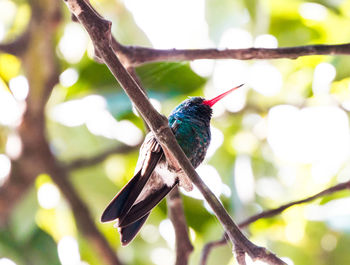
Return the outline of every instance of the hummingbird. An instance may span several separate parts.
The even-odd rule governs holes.
[[[176,169],[169,162],[161,146],[151,131],[146,136],[140,150],[138,161],[135,170],[135,175],[131,179],[119,192],[111,201],[104,211],[101,217],[101,222],[108,222],[116,220],[115,228],[116,226],[120,234],[120,239],[123,246],[128,245],[135,237],[148,217],[152,209],[177,185],[183,186],[189,190],[192,190],[192,183],[187,184],[182,182],[181,169]],[[193,97],[185,100],[173,110],[168,119],[168,123],[173,132],[178,143],[190,161],[194,168],[198,167],[204,159],[211,140],[210,123],[212,115],[212,106],[217,102],[236,89],[242,86],[242,84],[227,91],[210,100],[206,100],[201,97]]]

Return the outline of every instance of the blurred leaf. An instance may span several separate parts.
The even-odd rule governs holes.
[[[259,0],[248,0],[246,1],[245,2],[246,6],[249,12],[251,18],[254,22],[256,20],[258,9],[257,11],[257,7]]]
[[[300,19],[294,18],[288,18],[278,15],[271,17],[271,23],[272,25],[270,29],[270,34],[274,35],[278,40],[280,47],[294,46],[312,44],[312,40],[320,37],[322,35],[318,31],[309,27],[305,27]]]
[[[137,68],[137,72],[139,75],[144,86],[148,90],[161,92],[171,96],[182,94],[188,94],[197,89],[205,84],[206,79],[199,76],[194,73],[191,69],[188,63],[152,63]]]
[[[90,242],[83,237],[79,237],[79,243],[81,255],[81,259],[86,262],[88,262],[89,265],[100,265],[104,264],[99,257],[95,254],[95,250]]]
[[[24,4],[20,4],[18,7],[17,12],[15,19],[13,23],[13,27],[11,29],[11,33],[18,36],[24,32],[26,30],[29,23],[30,18],[31,14],[31,10],[30,6],[26,1]],[[16,0],[16,2],[22,2],[24,0]]]
[[[15,207],[13,212],[11,216],[11,224],[12,234],[17,241],[23,243],[28,241],[30,237],[32,237],[37,228],[35,221],[36,210],[38,209],[38,204],[36,194],[36,188],[31,188],[30,190]]]
[[[183,199],[186,218],[187,221],[189,226],[193,228],[200,233],[204,233],[205,232],[205,228],[208,223],[216,219],[216,217],[209,213],[208,212],[204,206],[202,200],[194,199],[190,197],[184,196],[182,196]]]
[[[101,153],[105,150],[110,148],[116,144],[115,140],[108,139],[104,137],[94,135],[89,132],[85,125],[83,126],[71,127],[67,127],[55,122],[49,122],[47,126],[48,126],[52,143],[52,148],[55,154],[59,156],[63,161],[69,161],[75,158],[87,157],[92,156],[96,154]]]
[[[347,56],[336,56],[332,58],[332,62],[331,63],[335,66],[337,71],[335,80],[337,81],[340,80],[347,78],[349,78],[350,74],[350,70],[348,66],[350,65],[350,58]]]
[[[211,39],[218,43],[222,34],[227,29],[233,27],[237,27],[241,24],[242,20],[246,20],[246,15],[244,12],[244,6],[240,3],[244,1],[221,0],[219,5],[216,0],[206,0],[206,20],[208,21],[209,33]]]
[[[323,205],[333,200],[342,199],[340,198],[350,197],[350,191],[348,190],[344,190],[322,197],[320,201],[320,205]]]
[[[20,256],[21,252],[18,248],[19,248],[16,241],[14,240],[12,235],[9,229],[5,228],[6,229],[1,228],[3,229],[0,229],[0,256],[3,257],[8,257],[16,261],[22,258]]]
[[[66,98],[71,99],[76,97],[80,97],[90,92],[95,93],[99,93],[108,91],[112,92],[116,92],[121,89],[119,84],[109,70],[106,65],[97,63],[95,62],[85,55],[77,66],[79,74],[79,80],[67,90]]]
[[[16,57],[12,55],[8,54],[1,54],[0,52],[0,77],[6,81],[7,82],[12,78],[18,75],[20,70],[21,65],[21,61]]]
[[[58,259],[57,248],[56,244],[48,234],[41,230],[42,229],[37,228],[30,241],[25,247],[26,251],[26,259],[29,263],[39,265],[46,265],[48,264],[57,265],[61,264]]]
[[[349,234],[341,234],[337,240],[335,250],[331,251],[327,253],[328,259],[327,258],[328,263],[326,264],[350,264],[350,255],[348,255],[348,247],[350,243],[350,238]]]
[[[37,227],[35,227],[32,234],[28,238],[26,242],[19,242],[14,240],[12,233],[8,230],[0,230],[0,257],[7,257],[15,261],[19,265],[29,265],[33,264],[38,265],[48,265],[46,264],[59,265],[60,263],[58,257],[56,244],[49,235]]]
[[[330,10],[336,13],[336,14],[340,14],[340,7],[342,3],[347,2],[343,0],[314,0],[309,2],[315,2],[320,4],[326,7]]]

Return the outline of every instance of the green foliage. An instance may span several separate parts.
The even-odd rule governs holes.
[[[56,265],[60,264],[57,253],[57,247],[51,236],[36,226],[32,229],[30,237],[29,237],[24,241],[15,241],[13,233],[9,230],[0,230],[0,255],[3,256],[8,257],[12,259],[19,264],[33,264],[44,265],[51,264]]]

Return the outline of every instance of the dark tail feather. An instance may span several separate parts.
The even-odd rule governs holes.
[[[149,194],[145,199],[134,205],[126,215],[126,216],[121,219],[118,225],[120,227],[124,227],[129,226],[150,212],[178,183],[177,181],[170,187],[165,184],[159,189],[154,191],[154,192]]]
[[[138,172],[124,187],[112,200],[104,211],[101,217],[101,221],[104,222],[112,221],[125,215],[126,215],[136,200],[143,188],[147,182],[155,167],[163,154],[162,152],[155,153],[151,151],[148,161],[145,162],[144,168],[141,168]]]
[[[137,221],[127,226],[120,228],[119,229],[119,233],[120,231],[122,245],[125,246],[129,244],[140,230],[143,224],[144,224],[150,213],[148,212],[146,215]]]
[[[134,195],[135,199],[134,198],[135,201],[138,195],[133,192],[132,192],[135,188],[136,186],[140,184],[141,173],[141,169],[127,184],[112,200],[106,208],[103,213],[101,217],[101,222],[105,222],[112,221],[120,217],[121,215],[125,210],[126,202],[130,200],[130,196]],[[146,183],[147,179],[144,182]]]

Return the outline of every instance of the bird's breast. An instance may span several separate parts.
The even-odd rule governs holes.
[[[175,131],[175,136],[179,144],[187,156],[190,160],[193,166],[196,167],[204,160],[211,138],[210,129],[209,125],[199,121],[188,120],[184,120],[179,123],[176,133]]]

